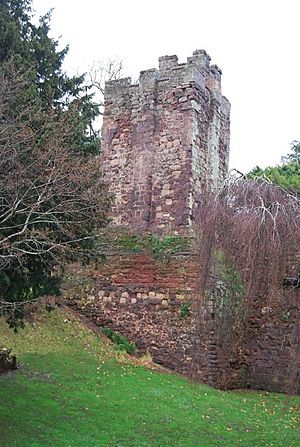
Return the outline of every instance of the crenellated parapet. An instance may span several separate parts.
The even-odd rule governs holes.
[[[230,105],[221,90],[221,71],[218,66],[210,64],[210,56],[203,50],[196,50],[186,63],[179,63],[176,55],[159,57],[159,68],[141,71],[138,83],[132,83],[130,78],[126,78],[107,82],[105,90],[105,113],[104,111],[102,154],[103,168],[115,197],[112,219],[116,225],[127,225],[133,230],[155,232],[159,234],[166,234],[172,232],[186,232],[191,225],[197,204],[197,197],[203,188],[219,186],[227,175],[229,151],[229,127]]]

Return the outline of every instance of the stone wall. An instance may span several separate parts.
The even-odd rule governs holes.
[[[69,302],[97,324],[118,331],[137,344],[139,353],[149,352],[157,363],[211,385],[223,388],[247,387],[283,391],[300,392],[299,349],[299,289],[287,292],[281,284],[261,283],[259,294],[246,294],[247,302],[239,301],[244,307],[242,326],[238,320],[241,316],[236,310],[238,303],[233,293],[227,315],[223,304],[228,301],[228,289],[216,271],[212,275],[212,292],[200,297],[197,291],[200,261],[191,251],[159,257],[146,250],[136,253],[118,250],[108,252],[106,262],[97,269],[76,269],[77,277],[92,280],[92,290],[86,299],[86,285],[82,299],[76,299],[71,295]],[[202,189],[218,187],[227,175],[229,146],[229,126],[230,104],[221,92],[221,70],[215,65],[210,65],[210,58],[204,50],[197,50],[184,64],[179,64],[176,56],[159,57],[159,69],[143,70],[137,84],[132,84],[129,78],[108,82],[105,91],[105,107],[103,127],[102,160],[103,171],[115,199],[112,211],[113,226],[126,227],[134,234],[171,236],[177,233],[191,236],[190,230],[197,207],[197,198]],[[272,287],[273,293],[272,307],[267,301]],[[218,315],[220,307],[218,300],[222,300],[223,315]],[[294,255],[292,264],[294,269],[299,264]]]
[[[266,294],[256,296],[246,308],[246,319],[243,324],[242,333],[236,331],[236,323],[234,319],[226,320],[226,332],[231,337],[228,345],[221,327],[222,323],[217,316],[217,296],[200,297],[197,293],[197,279],[199,272],[199,263],[196,255],[188,251],[160,258],[148,253],[132,253],[116,251],[107,254],[107,261],[96,268],[74,266],[74,276],[80,284],[77,300],[71,286],[68,286],[69,304],[78,310],[99,326],[106,326],[125,335],[129,340],[135,342],[139,353],[149,352],[156,362],[168,368],[219,388],[252,388],[296,393],[300,393],[299,364],[299,340],[300,334],[299,317],[300,289],[287,290],[279,286],[271,308],[266,301]]]
[[[277,300],[271,304],[266,298],[267,294],[262,294],[254,299],[247,323],[243,347],[249,367],[247,377],[247,381],[250,388],[262,389],[280,392],[284,391],[295,394],[300,394],[300,347],[299,343],[300,337],[300,288],[286,289],[281,286],[277,291]]]
[[[69,304],[78,310],[99,326],[106,326],[125,335],[129,340],[136,342],[139,354],[149,352],[155,362],[200,381],[223,389],[244,387],[285,392],[300,393],[299,348],[300,323],[299,319],[300,303],[300,289],[286,289],[279,284],[277,290],[277,301],[271,308],[266,300],[267,290],[246,305],[242,333],[236,331],[236,322],[225,318],[222,322],[217,316],[217,300],[222,298],[213,295],[202,297],[197,294],[197,280],[199,272],[199,262],[195,254],[190,251],[159,257],[147,252],[135,253],[116,251],[107,254],[106,262],[95,268],[73,266],[76,278],[90,279],[89,285],[82,288],[82,293],[75,298],[76,293],[69,287]],[[227,324],[226,333],[230,335],[228,344],[225,339],[221,324]]]
[[[256,280],[259,284],[258,289],[254,284],[254,290],[249,290],[249,284],[245,284],[241,287],[241,278],[235,275],[227,275],[227,281],[220,272],[220,266],[214,269],[212,276],[212,288],[210,300],[212,311],[211,332],[215,336],[216,346],[216,351],[215,355],[218,365],[216,382],[223,388],[236,388],[236,387],[268,390],[277,392],[300,393],[300,288],[293,286],[284,286],[284,276],[278,275],[274,272],[273,276],[266,274],[265,266],[258,260],[256,267]],[[299,257],[296,246],[293,255],[286,263],[286,272],[295,277],[299,267]]]
[[[210,66],[210,58],[204,50],[198,50],[183,64],[178,64],[177,56],[167,56],[159,58],[159,69],[152,69],[141,72],[138,84],[131,84],[130,78],[107,82],[105,92],[105,105],[102,135],[102,160],[103,170],[115,198],[112,214],[113,222],[118,225],[128,225],[132,231],[148,231],[160,234],[167,234],[174,231],[185,232],[192,220],[195,211],[197,194],[205,185],[216,186],[222,182],[227,174],[229,150],[229,124],[230,104],[221,92],[221,70],[215,65]]]
[[[195,296],[198,266],[194,255],[188,252],[171,255],[166,257],[158,258],[148,253],[137,253],[115,252],[107,255],[107,261],[97,269],[74,267],[76,277],[90,278],[93,285],[88,297],[85,289],[82,299],[75,297],[71,287],[69,291],[69,304],[78,310],[99,326],[106,326],[125,335],[129,340],[135,342],[139,353],[149,352],[156,362],[173,370],[198,379],[216,386],[218,377],[216,368],[217,360],[214,355],[215,349],[215,342],[209,343],[210,333],[210,317],[208,313],[204,324],[199,328],[197,314],[202,304],[195,300]],[[202,333],[199,338],[199,329]]]

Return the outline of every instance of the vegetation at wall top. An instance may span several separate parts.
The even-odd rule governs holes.
[[[155,234],[143,234],[133,233],[125,229],[118,229],[114,230],[110,229],[110,232],[103,232],[102,240],[100,249],[113,249],[122,250],[134,253],[138,253],[144,251],[151,253],[155,257],[166,257],[189,249],[190,245],[190,239],[178,234],[172,234],[161,237]]]

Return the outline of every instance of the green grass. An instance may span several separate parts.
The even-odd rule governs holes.
[[[23,367],[14,373],[0,376],[0,443],[1,447],[149,447],[234,447],[299,446],[299,431],[296,427],[300,406],[300,400],[297,396],[287,400],[284,395],[267,393],[245,392],[221,392],[205,386],[192,383],[176,375],[159,373],[139,366],[127,365],[118,361],[114,348],[107,345],[72,317],[68,317],[61,311],[57,310],[48,315],[42,315],[36,323],[15,334],[6,327],[5,323],[0,321],[0,346],[13,347]]]

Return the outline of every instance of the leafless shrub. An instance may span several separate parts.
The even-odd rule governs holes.
[[[7,299],[8,289],[12,287],[14,279],[18,274],[25,280],[33,269],[44,271],[46,275],[53,274],[56,268],[75,259],[82,258],[89,255],[91,246],[97,235],[99,230],[107,221],[107,214],[110,204],[110,198],[100,174],[99,161],[93,157],[84,156],[77,152],[73,116],[76,100],[68,110],[58,112],[54,110],[45,113],[36,99],[31,97],[26,71],[18,71],[11,61],[0,74],[0,260],[1,284],[0,291],[1,301],[0,306],[10,306]],[[14,301],[22,301],[22,297],[17,292]]]
[[[120,79],[122,76],[124,67],[122,59],[116,58],[108,59],[104,61],[95,62],[88,71],[87,76],[87,82],[92,88],[95,94],[96,99],[100,106],[100,113],[103,114],[104,100],[105,82]]]
[[[300,243],[300,205],[299,198],[264,179],[253,181],[248,180],[243,177],[229,178],[222,190],[203,194],[199,201],[199,207],[196,219],[197,248],[200,265],[200,271],[198,284],[199,292],[199,301],[214,299],[213,318],[217,319],[218,304],[216,302],[216,281],[226,286],[226,278],[220,278],[220,253],[222,254],[223,272],[225,263],[225,273],[236,282],[234,286],[238,294],[232,293],[233,307],[228,306],[227,311],[232,312],[216,322],[217,339],[218,345],[222,345],[223,355],[237,367],[247,363],[247,349],[245,341],[247,337],[247,321],[259,310],[269,313],[273,321],[279,321],[283,331],[282,338],[284,344],[288,334],[294,340],[291,364],[294,375],[291,379],[291,383],[295,383],[295,375],[299,374],[300,364],[300,356],[295,347],[300,340],[297,300],[300,294],[291,288],[284,288],[283,283],[285,275],[296,276],[300,267],[299,251]],[[242,314],[238,301],[238,295],[242,297]],[[295,324],[291,325],[286,318],[292,318]],[[201,318],[200,310],[204,307],[199,306],[199,318]]]

